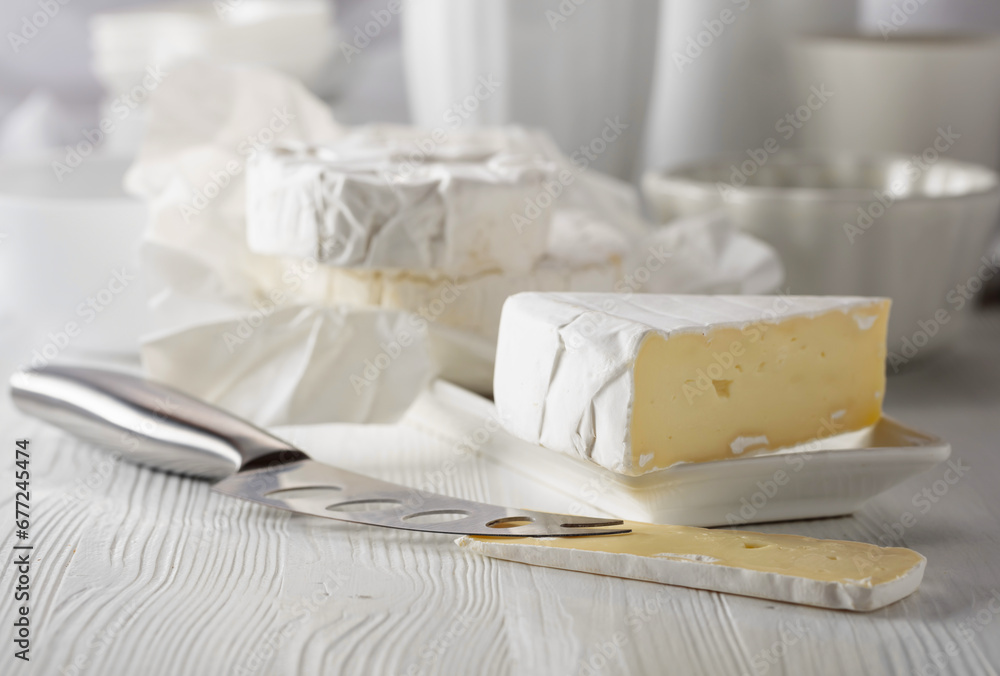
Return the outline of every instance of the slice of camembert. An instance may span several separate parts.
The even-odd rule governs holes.
[[[781,449],[873,425],[880,417],[885,385],[886,332],[890,301],[880,298],[781,296],[704,296],[584,293],[523,293],[510,297],[503,307],[494,378],[494,395],[501,422],[511,434],[554,450],[583,457],[617,473],[635,476],[683,462],[704,462]]]
[[[914,593],[921,581],[926,561],[919,553],[903,548],[886,548],[864,543],[816,539],[799,536],[624,522],[634,532],[620,535],[550,538],[462,537],[455,542],[461,547],[486,556],[540,566],[633,579],[828,608],[867,611],[878,609]]]

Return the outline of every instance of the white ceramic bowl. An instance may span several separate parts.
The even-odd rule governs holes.
[[[126,195],[120,186],[128,162],[90,157],[60,181],[53,169],[51,159],[7,160],[0,162],[0,309],[0,316],[31,342],[32,348],[20,357],[30,362],[33,356],[49,361],[64,353],[94,352],[111,353],[136,352],[144,315],[144,294],[139,277],[137,250],[146,219],[145,204]]]
[[[793,294],[879,295],[894,299],[889,331],[890,364],[902,365],[945,344],[957,331],[970,305],[959,285],[974,289],[1000,208],[1000,176],[986,167],[939,158],[927,163],[899,155],[869,156],[782,152],[758,163],[747,156],[702,162],[668,171],[646,173],[642,190],[655,215],[664,222],[680,216],[724,208],[737,226],[775,246],[786,267],[786,290]]]

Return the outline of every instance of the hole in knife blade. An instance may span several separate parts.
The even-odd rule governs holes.
[[[403,521],[410,522],[417,524],[433,524],[444,523],[461,519],[468,516],[470,512],[458,510],[434,510],[407,515],[401,518]]]
[[[588,523],[565,523],[561,524],[561,527],[568,528],[595,528],[619,526],[623,525],[623,520],[608,520],[608,521]]]
[[[265,497],[283,500],[308,499],[326,500],[331,499],[336,499],[342,489],[338,486],[328,485],[323,486],[313,486],[279,489],[266,493]]]
[[[500,529],[517,527],[529,525],[535,520],[527,516],[514,516],[512,517],[506,517],[488,522],[486,525],[487,527]]]
[[[392,499],[373,499],[369,500],[359,500],[340,503],[327,506],[325,510],[339,512],[358,512],[379,511],[397,508],[401,506],[401,501]]]

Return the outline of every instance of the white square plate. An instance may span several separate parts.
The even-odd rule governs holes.
[[[698,526],[729,526],[761,522],[827,517],[853,513],[871,498],[949,458],[950,444],[885,417],[870,428],[777,452],[704,463],[681,464],[638,477],[621,476],[597,465],[515,438],[500,428],[493,402],[445,381],[436,381],[407,414],[405,423],[466,439],[483,455],[603,513],[630,520]]]

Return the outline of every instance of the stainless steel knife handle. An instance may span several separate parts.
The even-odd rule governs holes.
[[[265,466],[273,462],[290,462],[308,457],[287,443],[239,418],[169,387],[121,373],[79,367],[51,366],[18,372],[11,379],[11,395],[16,406],[25,412],[59,426],[90,442],[123,450],[123,459],[168,471],[211,479],[220,479],[243,469]]]

